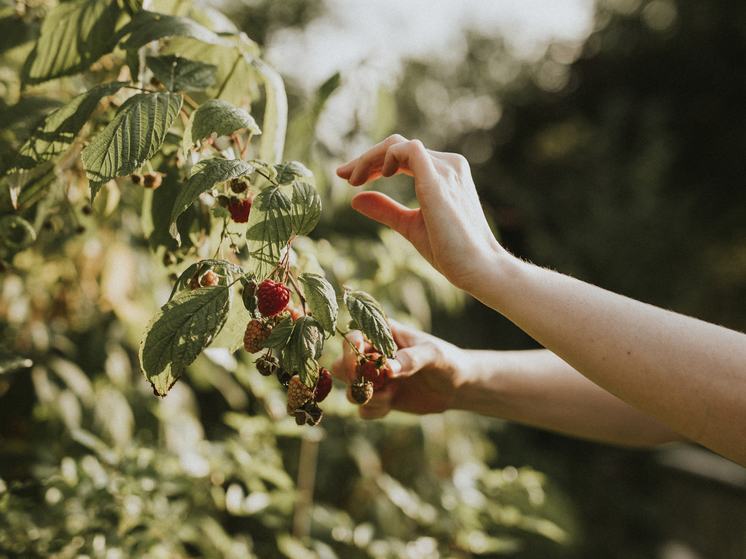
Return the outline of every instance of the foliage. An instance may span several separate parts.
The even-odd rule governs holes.
[[[2,43],[8,66],[0,122],[2,281],[0,316],[6,356],[0,373],[0,464],[0,557],[142,556],[147,557],[375,557],[464,556],[517,550],[525,533],[554,542],[567,542],[571,529],[544,494],[545,480],[536,471],[488,467],[483,436],[496,425],[454,421],[439,433],[394,420],[371,426],[357,420],[341,389],[327,399],[324,426],[300,430],[285,410],[283,382],[261,376],[240,343],[248,320],[258,314],[253,287],[267,277],[288,285],[301,316],[293,321],[287,312],[270,319],[275,330],[266,347],[309,386],[342,349],[342,324],[353,324],[389,357],[397,350],[387,323],[387,312],[404,320],[424,303],[458,305],[459,296],[426,268],[402,240],[388,233],[357,238],[331,226],[346,211],[335,209],[322,173],[317,190],[316,163],[283,160],[288,112],[284,85],[279,75],[261,59],[258,44],[190,2],[162,0],[146,11],[138,1],[74,1],[2,9],[3,22],[24,28],[17,40]],[[337,76],[322,87],[312,108],[298,119],[313,123],[339,82]],[[247,223],[234,220],[230,210],[235,200],[252,204]],[[456,460],[446,449],[464,439],[474,441]],[[412,437],[404,446],[396,444],[396,433]],[[383,460],[390,452],[402,457],[394,464]],[[161,397],[155,399],[139,369]],[[299,137],[291,141],[306,146],[313,142]]]

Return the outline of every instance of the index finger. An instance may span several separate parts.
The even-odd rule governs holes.
[[[374,146],[364,153],[355,159],[339,167],[336,172],[339,177],[344,179],[354,186],[360,186],[384,176],[382,172],[388,151],[392,146],[409,141],[400,135],[393,135],[382,142]],[[406,164],[400,164],[392,172],[387,174],[387,176],[400,172],[411,174],[411,172]]]

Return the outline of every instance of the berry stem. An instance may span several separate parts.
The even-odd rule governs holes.
[[[240,138],[237,132],[233,132],[232,137],[236,144],[241,155],[241,159],[243,159],[243,156],[245,152],[246,147],[242,146],[240,139]],[[248,146],[248,140],[246,145]]]
[[[358,359],[362,360],[366,359],[365,355],[347,338],[347,333],[343,332],[339,327],[335,327],[337,331],[349,345],[357,355]]]
[[[290,270],[288,270],[288,278],[292,284],[294,288],[296,293],[300,299],[303,308],[305,314],[306,308],[306,301],[296,281],[296,275]]]

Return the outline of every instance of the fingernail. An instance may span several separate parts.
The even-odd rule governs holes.
[[[396,378],[401,375],[402,366],[400,362],[396,359],[391,359],[387,362],[390,370],[389,377],[392,378]]]

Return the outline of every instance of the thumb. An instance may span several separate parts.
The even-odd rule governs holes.
[[[420,348],[414,347],[399,349],[396,353],[396,357],[388,361],[390,369],[389,377],[393,379],[400,379],[409,377],[419,371],[422,367],[422,352]]]

